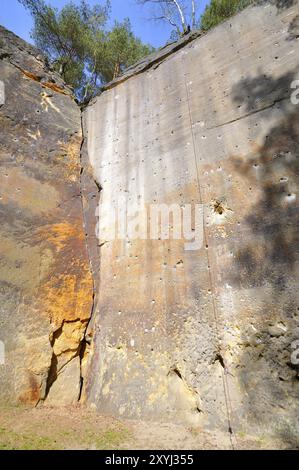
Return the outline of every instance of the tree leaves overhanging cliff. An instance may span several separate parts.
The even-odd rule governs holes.
[[[173,29],[170,36],[170,40],[177,40],[184,35],[195,29],[200,29],[206,31],[216,26],[220,23],[231,17],[245,8],[250,5],[266,3],[275,4],[278,8],[282,8],[286,5],[291,5],[294,0],[210,0],[208,3],[203,0],[135,0],[136,4],[144,7],[147,18],[159,22],[172,26]],[[204,12],[200,15],[201,8],[206,5]]]
[[[290,7],[294,4],[295,0],[210,0],[210,3],[206,7],[200,21],[200,26],[202,30],[206,31],[216,26],[223,21],[231,17],[237,13],[241,11],[250,5],[257,5],[270,4],[276,6],[279,10]]]
[[[223,21],[228,18],[255,2],[255,0],[212,0],[207,6],[201,18],[201,28],[206,31],[210,29]]]
[[[81,0],[78,5],[71,1],[60,10],[47,4],[45,0],[17,0],[32,14],[34,25],[31,35],[36,45],[46,54],[54,68],[61,73],[66,83],[73,87],[79,101],[85,101],[95,95],[101,86],[116,77],[126,68],[153,51],[152,47],[145,44],[133,34],[129,19],[119,22],[115,22],[113,27],[109,30],[107,26],[110,16],[110,0],[107,0],[96,6],[90,6],[86,0]]]

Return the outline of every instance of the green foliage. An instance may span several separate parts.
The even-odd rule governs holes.
[[[43,0],[18,0],[31,14],[34,20],[34,27],[32,33],[32,37],[35,43],[49,58],[55,70],[59,71],[66,82],[73,87],[79,100],[84,101],[95,95],[100,86],[114,78],[126,68],[153,50],[150,46],[143,44],[132,32],[129,20],[115,24],[111,31],[107,30],[107,25],[110,13],[110,0],[106,0],[103,5],[90,6],[86,0],[81,0],[78,5],[71,1],[60,10],[50,6]]]
[[[17,432],[4,428],[0,428],[0,450],[58,450],[57,444],[47,437],[38,435],[34,433],[23,432]]]
[[[210,4],[206,8],[201,18],[201,28],[204,30],[208,30],[217,25],[226,19],[232,16],[254,2],[254,0],[211,0]]]
[[[106,65],[104,69],[103,81],[107,81],[116,76],[129,66],[133,65],[135,63],[141,58],[147,55],[153,51],[153,48],[143,44],[141,40],[135,37],[131,30],[131,25],[129,19],[125,19],[123,23],[115,22],[113,29],[107,34],[105,45],[106,50],[104,55],[106,59]]]
[[[79,436],[75,432],[67,430],[63,431],[55,429],[46,430],[47,435],[44,434],[44,430],[38,433],[27,430],[26,428],[21,431],[15,431],[11,429],[0,427],[0,451],[7,450],[61,450],[65,448],[72,448],[79,443],[86,448],[92,447],[97,450],[120,449],[123,443],[131,438],[131,434],[126,428],[122,427],[118,429],[108,429],[102,432],[86,431]]]

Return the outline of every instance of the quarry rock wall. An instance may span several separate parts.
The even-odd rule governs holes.
[[[35,404],[46,398],[50,404],[66,404],[77,402],[80,393],[81,375],[81,365],[80,354],[93,303],[93,283],[87,251],[83,216],[80,177],[81,170],[80,155],[82,136],[80,109],[71,96],[71,91],[64,84],[59,76],[50,70],[44,57],[35,49],[2,27],[0,33],[0,70],[1,90],[0,115],[0,238],[0,339],[5,356],[1,358],[0,373],[0,402],[14,403],[19,402]]]
[[[174,420],[227,429],[234,438],[244,430],[271,429],[273,433],[291,441],[298,431],[298,369],[291,359],[293,341],[299,338],[297,273],[298,211],[297,187],[298,167],[299,107],[291,102],[291,84],[299,77],[298,2],[249,8],[201,37],[187,37],[171,52],[171,45],[107,86],[84,112],[85,157],[101,190],[99,211],[100,281],[91,331],[93,340],[85,390],[87,402],[101,411],[125,417]],[[114,208],[124,209],[128,219],[135,220],[132,206],[142,208],[137,230],[147,220],[151,205],[162,204],[183,208],[198,205],[203,211],[203,234],[200,249],[186,249],[186,239],[150,239],[148,233],[143,237],[126,236],[113,240],[110,234],[114,227]],[[173,233],[173,220],[170,216],[169,226]]]
[[[68,89],[38,51],[1,27],[0,32],[0,215],[0,402],[60,405],[83,402],[101,412],[122,417],[170,421],[227,430],[233,442],[241,432],[271,432],[292,446],[298,437],[298,370],[295,341],[299,340],[298,291],[295,278],[298,273],[298,177],[299,111],[294,88],[299,77],[299,2],[293,0],[248,9],[203,35],[195,32],[135,65],[104,89],[81,114]],[[171,235],[152,234],[153,206],[173,210],[166,223]],[[192,223],[183,234],[177,235],[177,213],[182,223],[190,208]],[[111,238],[115,223],[123,234]],[[190,242],[196,234],[196,244]]]

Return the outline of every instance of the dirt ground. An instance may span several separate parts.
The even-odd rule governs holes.
[[[192,428],[181,425],[154,423],[135,421],[118,420],[114,418],[100,415],[95,411],[80,406],[57,409],[44,406],[34,408],[23,407],[11,408],[0,408],[0,450],[10,450],[14,449],[25,450],[135,450],[143,449],[148,450],[161,450],[232,449],[232,443],[229,435],[221,432],[208,432],[198,428]],[[263,438],[258,439],[251,436],[240,435],[235,437],[233,444],[235,449],[259,449],[280,448],[280,444]]]

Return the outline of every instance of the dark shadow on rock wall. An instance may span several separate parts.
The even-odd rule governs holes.
[[[235,170],[247,182],[250,189],[249,196],[254,202],[247,217],[240,222],[245,235],[234,248],[235,257],[228,280],[240,289],[249,291],[252,299],[251,314],[246,313],[242,334],[242,349],[239,367],[239,379],[247,397],[247,412],[250,421],[267,428],[284,442],[289,447],[299,447],[297,401],[299,397],[299,368],[291,363],[291,345],[294,340],[299,339],[299,322],[298,295],[296,287],[296,264],[298,267],[299,217],[296,190],[299,172],[299,105],[292,104],[290,98],[292,91],[290,87],[292,81],[299,78],[299,69],[275,79],[262,73],[254,78],[240,81],[233,89],[233,98],[236,104],[245,106],[247,114],[260,109],[260,113],[256,114],[257,125],[275,122],[274,126],[263,134],[262,144],[258,144],[251,155],[234,157]]]
[[[269,4],[269,3],[275,6],[280,10],[286,9],[289,8],[294,5],[297,0],[257,0],[254,2],[258,5]]]
[[[272,0],[272,2],[277,8],[282,9],[286,9],[294,5],[296,0]]]
[[[289,8],[294,6],[298,0],[262,0],[258,3],[262,4],[266,4],[269,3],[277,7],[279,12],[283,10],[287,10]],[[289,37],[288,35],[288,40],[291,40],[298,39],[299,35],[299,15],[296,15],[291,22],[288,29]]]
[[[276,6],[278,10],[278,12],[289,9],[289,8],[294,6],[297,2],[299,6],[298,0],[257,0],[255,4],[260,5],[270,4]],[[299,15],[296,15],[291,22],[288,29],[289,37],[288,35],[288,40],[298,39],[299,35]]]
[[[288,35],[288,40],[298,40],[299,38],[299,14],[295,16],[291,22],[288,29],[289,37]]]

